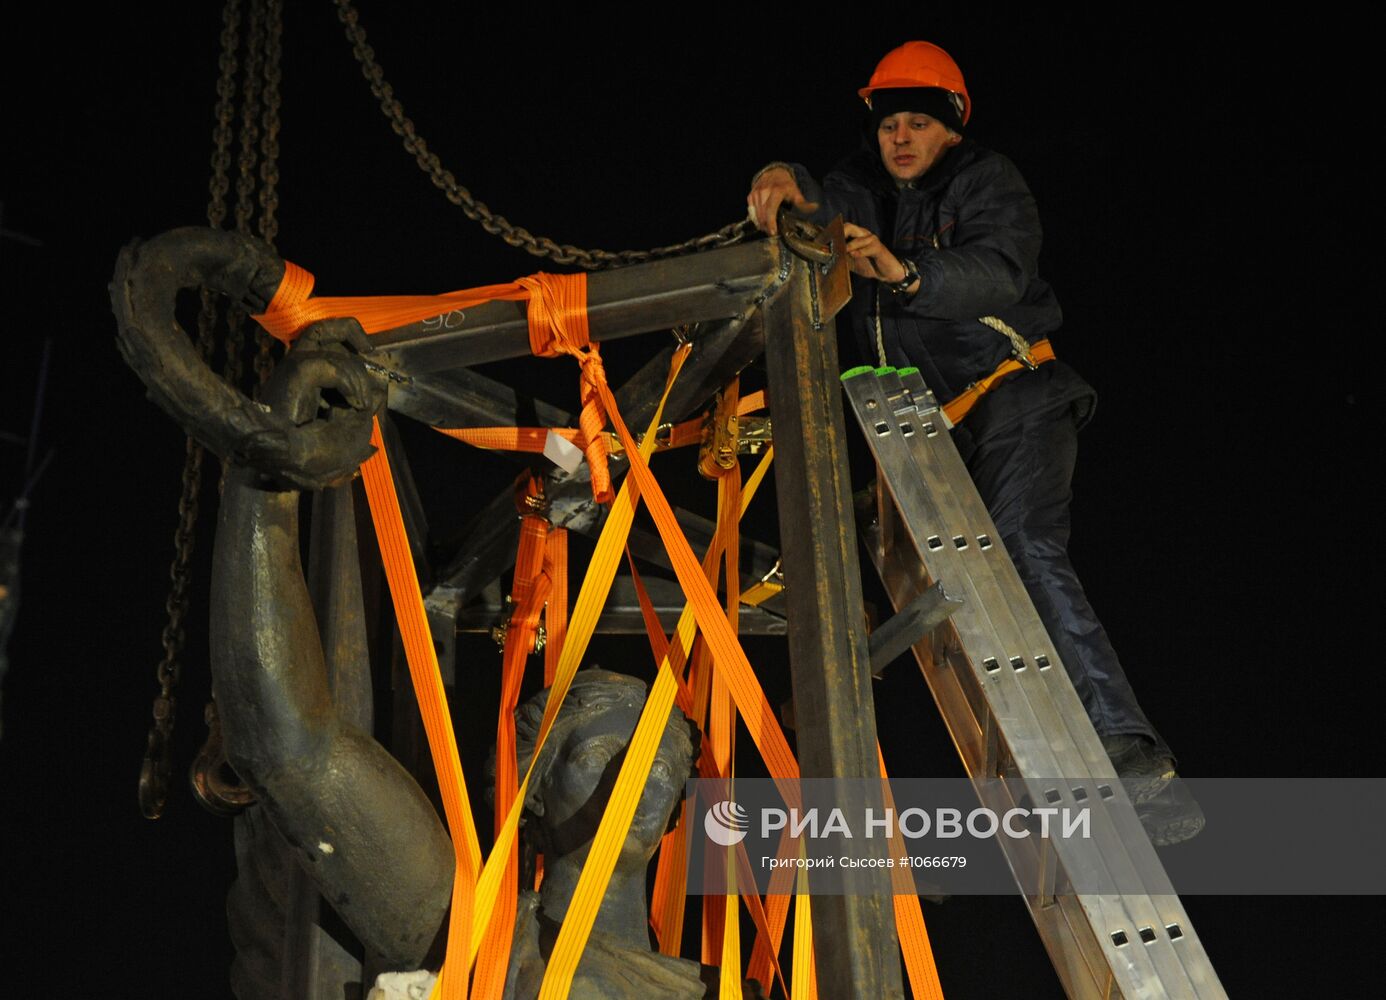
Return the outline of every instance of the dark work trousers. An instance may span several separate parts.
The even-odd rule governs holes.
[[[1071,404],[1024,416],[990,432],[978,443],[961,429],[954,435],[977,488],[1099,736],[1142,734],[1168,749],[1143,713],[1105,630],[1093,610],[1067,554],[1070,526],[1071,481],[1076,459],[1078,430]]]

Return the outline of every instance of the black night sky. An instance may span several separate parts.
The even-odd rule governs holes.
[[[938,41],[962,64],[975,103],[970,136],[1012,157],[1036,194],[1046,229],[1041,268],[1066,310],[1055,348],[1099,390],[1098,417],[1081,437],[1071,554],[1147,709],[1191,776],[1381,776],[1383,769],[1375,691],[1381,526],[1370,478],[1383,428],[1373,391],[1383,325],[1375,303],[1383,260],[1379,170],[1367,149],[1381,109],[1363,25],[1322,10],[1299,22],[1219,28],[1152,6],[1020,15],[957,3],[843,9],[823,20],[802,6],[776,26],[763,8],[676,6],[636,11],[365,4],[361,19],[399,99],[443,162],[494,211],[561,242],[618,250],[672,243],[738,219],[751,173],[770,159],[798,160],[820,175],[855,145],[857,90],[883,52],[911,37]],[[230,824],[201,812],[180,782],[163,821],[143,821],[134,798],[158,656],[184,440],[119,358],[106,288],[119,248],[131,238],[204,222],[219,25],[218,3],[6,14],[0,195],[4,227],[43,243],[0,246],[0,432],[27,437],[44,337],[54,345],[39,451],[54,455],[33,496],[0,737],[0,830],[7,926],[0,948],[8,992],[101,997],[228,996],[224,890],[234,872]],[[328,2],[287,5],[278,250],[316,273],[321,294],[432,292],[503,281],[547,267],[471,224],[417,169],[379,113]],[[1357,995],[1369,980],[1364,944],[1382,921],[1372,897],[1187,897],[1184,904],[1232,997],[1300,996],[1299,981],[1325,996]],[[925,910],[948,997],[1058,997],[1059,989],[1023,906],[1014,899],[956,899]],[[899,665],[881,683],[882,741],[928,774],[961,774],[918,673]],[[464,520],[514,473],[507,461],[445,446],[414,461],[451,463],[423,493],[442,523]],[[206,687],[204,608],[191,614],[179,749],[183,768],[200,740]],[[552,402],[575,410],[576,370],[536,378],[529,362],[487,369]],[[0,442],[0,511],[19,491],[25,451]],[[657,333],[611,349],[614,383],[656,349]],[[205,521],[193,603],[204,602],[211,526]],[[760,645],[770,677],[784,676],[776,646]]]

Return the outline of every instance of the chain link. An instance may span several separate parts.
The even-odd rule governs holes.
[[[260,203],[259,234],[271,247],[275,246],[278,230],[278,162],[279,150],[282,35],[282,0],[268,0],[265,30],[264,77],[260,167]],[[268,380],[275,364],[273,349],[278,342],[257,325],[254,367],[257,376],[252,395],[258,400],[261,388]]]
[[[281,66],[282,42],[282,0],[267,0],[266,7],[263,72],[260,181],[259,199],[261,211],[258,226],[260,236],[271,246],[275,246],[278,230],[278,168],[282,71]]]
[[[175,553],[169,569],[171,584],[165,604],[167,619],[160,638],[165,654],[155,669],[159,692],[152,705],[153,725],[150,729],[139,782],[139,801],[144,817],[158,819],[166,807],[171,767],[172,740],[176,715],[176,694],[181,675],[181,656],[185,641],[184,621],[188,604],[189,572],[195,548],[204,448],[190,436],[185,442],[185,457],[174,542]],[[239,0],[227,0],[223,9],[212,156],[207,217],[209,225],[219,229],[226,218],[235,98],[240,19]],[[204,362],[209,361],[214,350],[218,303],[212,293],[203,290],[197,324],[197,348]]]
[[[263,65],[264,0],[251,0],[248,25],[241,105],[235,226],[237,232],[250,235],[254,212],[260,133],[261,88]],[[246,312],[239,308],[229,308],[227,314],[224,379],[233,389],[239,385],[243,370]]]
[[[225,0],[222,14],[207,216],[209,227],[221,229],[227,221],[233,146],[238,150],[234,218],[235,229],[248,235],[255,228],[271,245],[277,235],[278,175],[282,33],[282,0],[251,0],[245,34],[245,60],[241,63],[242,0]],[[166,805],[172,765],[172,742],[190,588],[190,566],[195,555],[205,449],[188,437],[174,541],[175,553],[170,568],[170,590],[164,606],[168,617],[161,638],[165,654],[155,670],[160,690],[153,703],[154,724],[150,730],[139,785],[140,810],[149,818],[159,818]],[[218,328],[224,330],[224,379],[235,388],[242,381],[245,315],[229,308],[222,317],[219,297],[203,290],[196,329],[197,351],[209,365],[216,351]],[[270,346],[258,342],[254,361],[256,389],[266,380],[274,364]],[[237,130],[237,90],[241,94],[239,126]]]
[[[277,190],[264,182],[267,176],[277,182],[277,143],[279,124],[279,65],[282,5],[276,0],[251,0],[243,78],[237,188],[236,232],[249,236],[256,227],[261,236],[276,229]],[[189,779],[198,802],[218,816],[234,815],[255,799],[251,790],[237,779],[227,760],[214,696],[204,710],[209,732],[190,769]],[[232,305],[227,308],[224,379],[233,390],[241,387],[245,358],[245,337],[250,320],[248,310]],[[270,338],[257,326],[252,394],[257,396],[274,363],[263,342]],[[223,462],[218,496],[224,489],[228,465]],[[257,204],[261,212],[255,223]]]
[[[756,231],[748,220],[740,220],[711,233],[676,244],[647,250],[610,251],[580,248],[535,235],[494,213],[482,202],[476,200],[467,188],[459,184],[416,130],[387,81],[361,26],[358,12],[350,0],[335,0],[339,19],[372,91],[394,132],[401,138],[404,148],[449,200],[490,234],[499,236],[511,246],[564,265],[574,264],[587,270],[600,270],[732,245],[743,241]]]
[[[219,75],[217,85],[216,123],[213,133],[213,150],[209,186],[208,223],[213,228],[220,228],[226,216],[225,198],[229,190],[230,151],[232,143],[232,127],[236,86],[237,56],[240,20],[239,0],[227,0],[223,10],[223,28],[220,36]]]

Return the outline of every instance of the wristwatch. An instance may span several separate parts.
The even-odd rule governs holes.
[[[902,261],[905,272],[904,277],[896,282],[882,282],[883,286],[894,294],[898,295],[906,293],[911,285],[919,278],[919,273],[916,265],[913,260],[907,258]]]

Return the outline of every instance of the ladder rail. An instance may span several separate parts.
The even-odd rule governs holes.
[[[1072,762],[1060,763],[1023,692],[1004,682],[1010,676],[999,667],[1019,651],[1004,607],[991,595],[980,594],[961,557],[965,551],[943,527],[944,520],[934,494],[938,484],[928,484],[915,466],[907,442],[925,434],[914,413],[896,414],[881,379],[859,377],[845,383],[849,394],[858,405],[857,412],[872,414],[864,430],[881,467],[896,474],[881,476],[894,498],[903,524],[917,553],[929,552],[928,570],[965,601],[951,618],[963,646],[975,654],[953,664],[963,677],[970,671],[1001,729],[1011,731],[1006,746],[1020,774],[1066,777],[1078,766]],[[1110,884],[1113,877],[1100,853],[1077,850],[1075,844],[1052,845],[1066,856],[1060,862],[1068,882],[1083,884]],[[1020,885],[1034,885],[1036,871],[1044,862],[1031,855],[1033,844],[1027,840],[1000,845]],[[995,784],[976,782],[979,777],[1000,777],[1003,773],[997,740],[988,738],[986,772],[972,775],[985,804],[994,808],[983,789],[996,790]],[[1147,954],[1132,952],[1114,963],[1132,966],[1130,980],[1150,980],[1158,975]],[[1084,905],[1101,911],[1101,923],[1119,922],[1124,913],[1111,899],[1092,899]],[[979,674],[975,661],[996,665],[989,674]],[[1053,789],[1037,787],[1030,791],[1036,801]],[[1043,908],[1048,902],[1041,898],[1030,909]]]
[[[1092,808],[1095,850],[1074,842],[1052,843],[1043,857],[1022,842],[1001,845],[1022,887],[1042,878],[1043,891],[1026,899],[1066,988],[1076,996],[1226,996],[1141,826],[949,436],[935,403],[917,376],[885,369],[844,379],[844,389],[875,456],[898,526],[882,518],[879,552],[872,552],[894,603],[900,607],[932,579],[966,603],[951,616],[958,644],[937,657],[938,641],[916,645],[930,688],[979,791],[981,778],[1014,772],[1033,801]],[[1120,887],[1120,893],[1073,892],[1073,884]],[[912,570],[903,542],[915,551],[918,567]]]
[[[987,576],[995,584],[997,605],[1008,611],[1026,647],[1050,658],[1050,668],[1030,672],[1029,681],[1043,680],[1043,690],[1031,695],[1040,712],[1041,724],[1062,726],[1095,782],[1117,777],[1065,670],[1052,668],[1063,666],[979,495],[970,485],[970,475],[947,434],[912,438],[911,445],[918,466],[939,492],[945,517],[956,517],[976,533],[988,533],[998,544],[977,551],[984,568],[970,570],[975,581]],[[1123,886],[1126,879],[1137,879],[1144,892],[1127,894],[1133,923],[1121,928],[1134,937],[1143,926],[1154,929],[1167,946],[1172,944],[1165,929],[1178,926],[1181,934],[1178,946],[1152,949],[1158,966],[1177,961],[1191,981],[1191,988],[1220,990],[1207,959],[1186,944],[1194,936],[1188,918],[1133,809],[1121,806],[1106,810],[1116,828],[1116,839],[1104,837],[1098,841]],[[896,373],[883,376],[888,392],[897,379],[922,416],[936,405],[917,372],[901,377]],[[1198,959],[1186,964],[1182,958],[1192,952]]]

